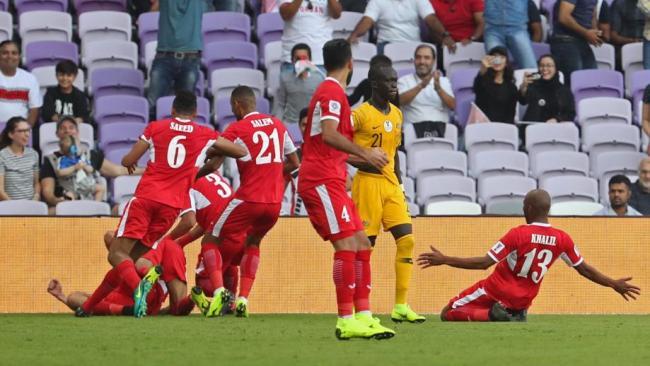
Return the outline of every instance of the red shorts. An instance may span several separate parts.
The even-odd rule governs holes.
[[[234,198],[229,203],[214,224],[212,231],[212,235],[219,238],[223,241],[234,242],[252,236],[260,238],[264,237],[276,223],[280,215],[281,203],[257,203],[244,201]]]
[[[148,247],[152,247],[155,242],[165,235],[174,223],[178,216],[180,209],[165,205],[161,203],[141,198],[134,197],[128,201],[116,232],[116,237],[122,237],[139,240],[143,244]]]
[[[161,279],[166,282],[170,282],[174,279],[178,279],[183,282],[186,282],[186,258],[183,249],[173,240],[167,236],[154,243],[151,250],[142,257],[152,262],[153,265],[161,264],[163,268],[163,272]]]
[[[458,295],[450,300],[447,306],[450,309],[455,309],[466,306],[469,307],[491,309],[492,305],[498,302],[487,294],[484,288],[484,280],[481,280],[463,291]]]
[[[334,241],[353,236],[356,232],[364,230],[364,228],[356,207],[351,199],[348,195],[344,183],[337,181],[331,181],[326,183],[300,191],[299,194],[303,201],[311,222],[319,235],[325,240]]]

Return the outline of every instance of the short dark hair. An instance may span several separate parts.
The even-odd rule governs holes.
[[[311,61],[312,57],[312,54],[311,49],[308,44],[302,43],[298,43],[294,45],[291,51],[291,59],[293,60],[294,55],[296,51],[301,50],[305,50],[308,52],[308,56]]]
[[[191,115],[195,113],[197,108],[197,99],[195,94],[189,91],[181,90],[176,93],[172,106],[176,114],[183,115]]]
[[[16,130],[18,123],[23,122],[28,122],[25,118],[21,116],[14,116],[9,119],[6,124],[4,130],[0,134],[0,149],[3,149],[8,146],[12,144],[12,140],[9,135],[9,134],[14,132]]]
[[[422,43],[417,46],[414,52],[414,55],[417,54],[417,53],[420,49],[425,48],[430,50],[434,59],[436,58],[436,52],[435,48],[431,45],[430,44]]]
[[[18,50],[20,54],[20,48],[17,42],[12,40],[6,40],[1,42],[0,43],[0,48],[2,48],[7,45],[9,44],[13,44]]]
[[[307,117],[308,113],[308,108],[303,108],[300,112],[298,121],[300,121],[304,118]]]
[[[630,189],[631,189],[632,184],[630,180],[627,176],[619,174],[620,175],[614,175],[614,176],[610,178],[609,183],[608,182],[609,187],[614,184],[625,184],[629,190]]]
[[[78,72],[78,68],[76,64],[73,62],[69,60],[63,60],[58,63],[57,64],[55,70],[56,74],[72,75],[76,76]]]
[[[393,66],[380,64],[378,65],[371,66],[368,72],[368,77],[369,81],[376,81],[380,78],[383,77],[388,70],[393,70],[392,67]]]
[[[372,67],[377,65],[388,66],[392,66],[392,60],[387,56],[381,54],[373,56],[370,60],[369,65],[372,69]]]
[[[245,85],[239,85],[232,91],[231,96],[231,100],[236,100],[250,107],[256,107],[256,96],[252,88]]]
[[[73,123],[78,129],[78,124],[74,117],[70,116],[62,116],[56,123],[56,131],[58,131],[61,126],[64,122],[69,122]]]
[[[352,56],[351,48],[350,44],[347,40],[338,38],[340,39],[333,39],[325,43],[323,47],[323,56],[325,69],[329,72],[341,69],[351,60]]]

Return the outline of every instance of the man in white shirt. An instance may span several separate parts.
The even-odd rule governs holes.
[[[449,79],[441,75],[440,71],[434,69],[436,62],[436,56],[434,48],[427,44],[421,44],[416,49],[414,57],[416,73],[401,77],[398,81],[399,100],[405,123],[415,123],[424,121],[449,122],[449,111],[455,109],[455,99]]]
[[[16,43],[12,41],[3,41],[0,45],[0,121],[6,122],[12,117],[19,116],[25,118],[30,125],[34,127],[38,119],[39,109],[42,105],[42,99],[38,82],[32,74],[18,67],[20,60],[20,52]]]
[[[348,40],[352,43],[356,43],[358,38],[362,36],[375,24],[378,31],[377,42],[380,53],[383,53],[383,46],[388,43],[395,42],[420,42],[420,20],[423,19],[432,32],[437,42],[442,43],[453,52],[456,46],[454,41],[436,16],[433,8],[429,0],[370,0],[367,6],[363,17],[356,26]]]
[[[631,197],[631,181],[624,175],[614,175],[608,183],[609,189],[609,196],[610,204],[594,214],[596,216],[643,216],[634,207],[627,205]]]

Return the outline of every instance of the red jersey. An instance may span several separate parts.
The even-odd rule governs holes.
[[[506,307],[518,310],[528,308],[537,294],[547,270],[552,266],[556,259],[561,258],[569,265],[574,267],[582,263],[583,259],[574,243],[568,234],[561,230],[553,228],[550,224],[535,223],[528,225],[522,225],[511,230],[490,249],[488,255],[498,263],[494,271],[485,281],[485,291],[493,298],[503,303]]]
[[[237,160],[240,177],[240,185],[235,194],[235,198],[248,202],[259,203],[281,203],[284,193],[285,183],[283,175],[284,162],[284,156],[296,152],[295,147],[284,124],[274,117],[256,112],[251,112],[241,120],[232,124],[224,131],[222,136],[246,148],[249,154]]]
[[[196,212],[196,219],[198,224],[205,230],[209,230],[213,221],[217,220],[229,202],[232,195],[232,190],[227,181],[216,172],[214,172],[196,180],[189,192],[191,205],[189,209],[184,212],[191,211]]]
[[[218,133],[207,127],[199,125],[189,120],[182,120],[173,118],[150,123],[145,129],[141,138],[145,142],[149,143],[151,156],[144,173],[137,187],[135,194],[136,198],[143,198],[161,203],[171,207],[182,209],[189,207],[189,198],[187,194],[197,172],[196,168],[203,164],[207,150],[217,139]]]
[[[337,131],[352,142],[353,136],[353,130],[350,107],[344,90],[338,81],[328,76],[317,88],[310,102],[308,112],[308,118],[304,136],[304,141],[302,147],[302,161],[299,173],[298,185],[300,191],[319,185],[330,180],[337,180],[345,182],[347,171],[346,161],[349,155],[330,146],[323,141],[321,123],[325,120],[333,120],[338,123]]]

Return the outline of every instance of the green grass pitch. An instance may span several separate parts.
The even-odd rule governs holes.
[[[248,319],[228,317],[208,319],[195,315],[188,317],[165,317],[137,319],[126,317],[98,317],[78,319],[70,315],[25,315],[3,314],[0,318],[0,365],[185,365],[189,366],[254,365],[467,365],[591,365],[650,365],[650,316],[600,315],[572,316],[530,316],[528,323],[442,323],[433,314],[425,324],[394,324],[385,316],[381,316],[382,322],[398,331],[392,340],[361,340],[339,341],[334,338],[335,315],[253,315]]]

